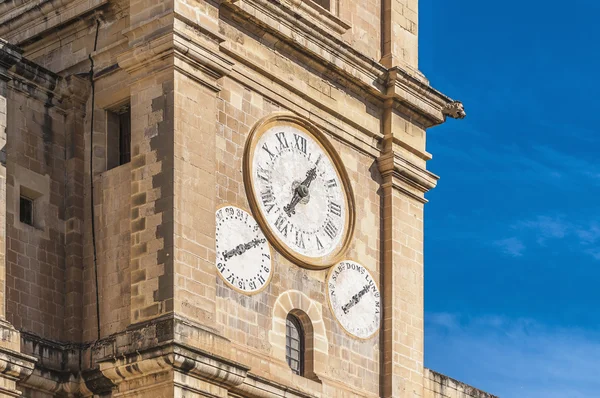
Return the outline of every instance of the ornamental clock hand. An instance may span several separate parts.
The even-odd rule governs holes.
[[[295,214],[295,207],[300,201],[300,200],[309,195],[309,188],[311,183],[316,177],[316,169],[321,157],[320,155],[316,162],[314,167],[307,171],[306,177],[304,181],[299,185],[298,185],[294,191],[294,194],[289,204],[284,207],[284,211],[290,218],[292,214]]]
[[[223,252],[223,257],[226,262],[228,259],[238,255],[242,255],[245,252],[250,249],[258,246],[258,245],[266,242],[266,239],[260,239],[256,238],[251,241],[246,243],[240,244],[233,249]]]
[[[347,314],[350,308],[351,308],[357,304],[365,294],[369,291],[370,287],[369,285],[365,285],[361,291],[354,295],[346,305],[342,306],[342,311],[343,309],[344,314]]]

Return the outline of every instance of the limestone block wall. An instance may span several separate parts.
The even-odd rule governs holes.
[[[439,373],[425,368],[424,379],[424,398],[499,398],[491,394],[478,389]]]
[[[123,165],[104,172],[95,178],[95,192],[97,251],[99,275],[101,337],[109,336],[125,329],[130,324],[130,258],[131,238],[130,215],[131,183],[131,166],[129,162]]]
[[[64,114],[37,96],[36,90],[26,91],[9,90],[7,117],[9,121],[7,128],[7,193],[6,200],[7,218],[6,222],[7,246],[6,264],[7,268],[6,290],[7,319],[18,329],[58,340],[63,336],[65,307],[65,228],[64,224],[65,164],[65,139]],[[34,200],[34,226],[25,224],[19,221],[19,200],[21,194]]]
[[[272,281],[262,293],[249,297],[232,290],[217,277],[217,317],[219,329],[236,344],[237,360],[249,365],[258,375],[313,391],[321,389],[311,381],[292,374],[285,362],[285,341],[276,327],[284,324],[288,310],[299,309],[308,313],[314,328],[315,350],[315,372],[319,377],[332,379],[327,384],[329,389],[336,382],[359,395],[377,395],[379,390],[379,337],[364,341],[354,339],[347,335],[334,318],[327,304],[325,279],[328,271],[310,271],[299,267],[276,253],[273,260],[274,273]],[[247,136],[254,123],[259,119],[276,111],[293,111],[313,117],[302,108],[309,105],[294,93],[279,87],[274,95],[260,91],[256,81],[246,80],[247,84],[227,78],[218,96],[218,118],[216,142],[216,182],[217,206],[226,203],[249,209],[242,174],[242,159]],[[374,165],[375,157],[346,142],[342,142],[331,134],[326,135],[341,156],[353,186],[356,205],[357,223],[353,242],[346,258],[360,261],[379,279],[380,212],[381,200],[378,194],[380,179],[377,169]],[[351,94],[339,91],[338,96],[342,101],[335,101],[336,111],[345,112],[358,123],[375,124],[369,120],[360,120],[358,110],[351,112],[361,100]],[[280,68],[273,66],[271,70],[279,75],[295,72],[286,65],[300,66],[287,59]],[[319,75],[304,71],[307,81],[321,79]],[[324,118],[334,118],[319,110],[313,110]],[[316,122],[329,127],[323,120],[315,117]],[[281,306],[277,303],[289,303],[288,295],[294,304]],[[329,396],[339,393],[332,390]],[[282,98],[281,104],[274,98]]]

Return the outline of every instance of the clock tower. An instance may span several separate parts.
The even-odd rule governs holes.
[[[490,396],[425,368],[423,361],[423,212],[426,192],[435,187],[438,176],[427,170],[426,131],[449,117],[464,118],[463,106],[434,89],[419,70],[417,52],[417,0],[340,1],[336,0],[89,0],[48,0],[37,8],[9,2],[0,7],[0,130],[5,153],[0,173],[0,275],[0,388],[6,396],[47,397],[334,397],[435,398],[464,394],[475,397]]]

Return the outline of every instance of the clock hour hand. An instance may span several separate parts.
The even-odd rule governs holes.
[[[295,207],[304,197],[308,196],[309,192],[309,188],[311,183],[316,177],[316,165],[312,169],[308,170],[305,180],[296,187],[293,197],[288,205],[284,206],[284,211],[290,218],[292,214],[295,214]]]
[[[255,238],[249,242],[240,244],[234,248],[228,251],[223,251],[223,257],[225,261],[237,255],[241,255],[248,250],[252,248],[256,247],[260,244],[265,242],[265,239],[261,239]]]
[[[350,309],[351,308],[357,304],[365,294],[369,291],[370,287],[369,285],[365,285],[361,291],[352,296],[348,303],[341,307],[345,315],[346,314],[347,314]]]

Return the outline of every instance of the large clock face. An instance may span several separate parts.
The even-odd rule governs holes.
[[[248,212],[233,206],[225,206],[218,209],[216,213],[216,266],[219,274],[228,285],[236,290],[248,294],[254,294],[260,292],[269,282],[272,275],[271,252],[268,242],[254,218]]]
[[[315,268],[323,268],[331,265],[347,245],[353,219],[353,215],[349,206],[349,184],[337,155],[328,146],[323,137],[318,137],[307,129],[298,124],[281,122],[275,122],[250,137],[247,164],[247,178],[251,188],[249,193],[251,204],[256,211],[258,220],[263,221],[274,244],[287,256],[303,265]]]
[[[349,334],[362,339],[371,338],[379,329],[381,318],[381,310],[380,293],[376,283],[366,268],[353,261],[342,261],[332,268],[329,273],[327,283],[329,300],[332,312],[340,324]]]

